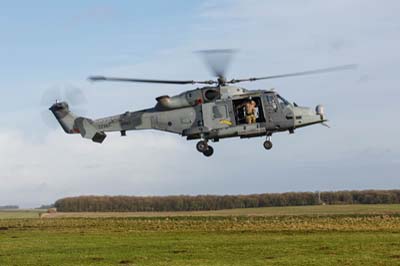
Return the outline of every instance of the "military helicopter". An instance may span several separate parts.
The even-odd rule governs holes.
[[[88,118],[77,116],[70,111],[68,103],[64,101],[54,103],[49,109],[54,115],[65,132],[69,134],[78,134],[95,142],[102,143],[106,137],[106,132],[120,132],[121,136],[126,136],[126,131],[133,130],[152,129],[175,133],[187,138],[187,140],[200,140],[196,146],[198,151],[208,157],[214,154],[214,149],[208,142],[217,142],[221,139],[234,137],[249,138],[267,136],[263,145],[266,150],[273,148],[271,138],[274,133],[287,131],[292,134],[296,129],[316,124],[326,125],[327,119],[322,105],[317,105],[315,109],[299,106],[286,100],[276,90],[250,90],[234,85],[238,83],[315,74],[356,68],[356,65],[345,65],[300,72],[260,77],[227,80],[225,73],[232,50],[209,50],[201,52],[210,66],[217,79],[201,81],[189,80],[168,80],[125,78],[98,76],[92,76],[87,79],[91,81],[109,81],[182,85],[193,84],[200,84],[204,86],[196,88],[171,97],[167,95],[156,97],[156,106],[146,109],[132,112],[128,111],[122,114],[93,120]]]

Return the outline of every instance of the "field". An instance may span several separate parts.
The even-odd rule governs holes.
[[[75,213],[51,215],[39,220],[37,212],[0,212],[0,265],[167,265],[400,265],[400,205],[343,205],[341,206],[320,206],[269,208],[230,210],[207,212],[173,213],[116,213],[114,218],[112,213],[79,214]]]
[[[43,212],[45,212],[45,210],[1,210],[0,213],[0,219],[7,219],[26,218],[39,218],[39,214]]]

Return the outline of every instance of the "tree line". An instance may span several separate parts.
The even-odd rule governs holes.
[[[279,206],[296,206],[307,205],[330,204],[391,204],[400,203],[400,190],[364,190],[362,191],[343,191],[321,192],[299,192],[277,193],[271,193],[244,195],[204,195],[190,196],[186,195],[172,196],[83,196],[63,198],[56,201],[54,205],[58,211],[67,212],[114,212],[165,211],[197,211],[242,208],[249,208]]]

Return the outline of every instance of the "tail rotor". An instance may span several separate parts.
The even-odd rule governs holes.
[[[48,109],[55,104],[62,102],[67,102],[71,110],[76,113],[81,115],[85,115],[87,113],[87,109],[85,107],[87,103],[87,99],[84,93],[81,89],[76,86],[72,85],[64,85],[60,86],[54,86],[47,89],[43,92],[40,103],[41,111],[41,116],[44,124],[51,129],[55,129],[59,127],[57,120],[55,119],[53,115]]]

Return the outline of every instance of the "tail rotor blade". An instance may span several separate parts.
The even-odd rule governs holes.
[[[78,108],[72,107],[70,110],[71,112],[80,117],[80,116],[84,117],[88,114],[88,110],[85,108]]]
[[[85,95],[81,89],[73,86],[67,86],[65,90],[65,99],[69,104],[74,105],[82,105],[87,104],[87,99]]]
[[[41,100],[40,105],[42,110],[41,113],[41,117],[45,125],[46,125],[51,129],[55,129],[59,126],[57,121],[52,113],[47,109],[57,101],[67,101],[72,111],[78,115],[81,116],[85,115],[87,112],[84,106],[88,102],[86,97],[83,91],[79,88],[70,84],[65,86],[55,86],[48,89],[44,91]],[[77,105],[81,108],[76,108]]]
[[[43,91],[42,96],[40,101],[40,105],[46,107],[47,107],[56,102],[57,101],[61,100],[63,98],[62,95],[62,91],[60,87],[58,86],[54,86]]]
[[[41,117],[44,124],[49,128],[53,130],[57,129],[59,125],[53,114],[47,109],[41,111]]]

